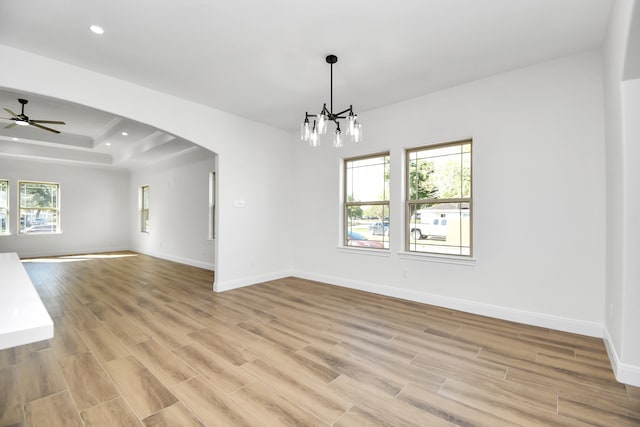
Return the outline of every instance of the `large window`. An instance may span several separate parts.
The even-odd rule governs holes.
[[[344,242],[345,246],[389,249],[389,231],[390,227],[389,210],[389,152],[370,156],[345,159],[344,164],[345,187],[344,192],[344,211],[345,227]]]
[[[60,210],[59,209],[59,184],[54,183],[32,182],[19,182],[19,213],[20,221],[19,232],[24,234],[39,233],[55,233],[59,231]]]
[[[407,224],[406,231],[407,251],[452,255],[472,256],[472,203],[471,140],[462,141],[407,150],[406,167],[407,198],[406,205]]]
[[[8,202],[9,198],[8,194],[9,188],[9,182],[6,180],[0,180],[0,235],[7,234],[9,233],[9,210]]]
[[[141,231],[148,233],[149,231],[149,186],[142,186],[141,189]]]

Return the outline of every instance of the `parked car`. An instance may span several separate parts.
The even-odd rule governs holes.
[[[388,220],[383,222],[376,222],[370,225],[369,227],[369,231],[374,235],[388,235],[389,233],[389,224]]]
[[[347,245],[350,246],[366,247],[379,249],[383,249],[384,247],[383,243],[378,241],[369,240],[364,236],[356,232],[351,231],[347,231]]]

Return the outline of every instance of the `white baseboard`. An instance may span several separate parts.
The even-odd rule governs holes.
[[[604,337],[603,337],[605,345],[612,367],[616,380],[622,383],[629,384],[640,388],[640,367],[623,363],[621,362],[615,346],[606,326],[604,328]]]
[[[222,292],[243,287],[257,284],[268,281],[275,280],[291,276],[293,271],[287,270],[284,271],[267,273],[266,274],[251,276],[223,282],[216,281],[214,285],[214,292]]]
[[[602,338],[603,334],[603,325],[599,323],[528,311],[457,298],[374,284],[359,281],[347,280],[342,278],[298,271],[294,271],[293,275],[302,278],[393,297],[462,311],[485,316],[536,326],[593,337]]]
[[[215,263],[211,263],[179,257],[158,252],[150,251],[144,251],[137,248],[133,248],[132,251],[140,253],[158,258],[192,266],[209,270],[215,270]]]

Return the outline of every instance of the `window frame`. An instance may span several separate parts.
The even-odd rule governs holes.
[[[210,171],[209,176],[209,237],[208,235],[209,240],[215,240],[216,236],[216,229],[215,225],[216,217],[216,195],[217,191],[216,184],[216,171]]]
[[[61,197],[60,184],[55,182],[20,180],[18,182],[18,204],[17,208],[18,212],[17,218],[18,224],[17,229],[19,235],[30,235],[57,234],[61,233],[60,227],[61,219]],[[22,201],[22,186],[26,184],[30,184],[55,186],[56,190],[56,206],[52,208],[47,208],[23,206]],[[25,232],[21,225],[22,211],[25,210],[43,210],[55,212],[55,219],[56,217],[55,227],[56,231],[45,231],[34,233]],[[25,223],[25,230],[26,228],[26,221]]]
[[[2,226],[0,223],[0,236],[5,236],[11,234],[10,221],[10,194],[9,179],[0,179],[0,185],[4,183],[6,185],[5,204],[4,206],[0,205],[0,212],[4,211],[5,225],[5,232],[2,231]]]
[[[387,201],[362,201],[352,202],[348,201],[348,164],[351,162],[368,159],[373,159],[381,157],[388,157],[387,163],[390,168],[391,159],[390,150],[382,152],[358,156],[346,158],[343,159],[343,199],[342,208],[343,224],[342,247],[352,249],[382,251],[389,251],[391,247],[381,248],[371,248],[352,245],[348,245],[349,216],[348,214],[349,208],[353,206],[386,206],[386,209],[389,213],[389,229],[390,227],[390,187],[387,196]],[[381,219],[384,237],[384,214],[382,219]],[[389,244],[390,247],[390,240],[388,240]]]
[[[140,188],[140,231],[143,233],[149,233],[150,227],[149,228],[150,211],[149,207],[150,201],[150,185],[142,185]],[[146,204],[145,201],[145,192],[146,194]]]
[[[406,253],[417,256],[446,257],[450,257],[458,259],[473,259],[474,255],[473,228],[473,187],[474,183],[473,174],[473,138],[426,145],[418,147],[410,148],[405,151],[405,172],[404,176],[405,184],[405,204],[404,208],[405,218],[405,227],[404,236]],[[463,146],[469,144],[469,168],[470,172],[469,176],[470,182],[469,191],[470,197],[417,199],[411,200],[411,181],[410,177],[411,169],[411,153],[428,150],[445,148],[455,146]],[[412,226],[411,217],[412,205],[433,204],[438,203],[468,203],[469,225],[469,254],[453,254],[444,252],[424,251],[411,250],[411,230]]]

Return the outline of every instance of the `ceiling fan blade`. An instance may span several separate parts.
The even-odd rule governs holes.
[[[31,124],[36,123],[54,124],[65,125],[66,123],[62,121],[41,120],[40,120],[29,120]]]
[[[7,108],[5,108],[3,109],[15,118],[19,118],[14,112]]]
[[[47,127],[40,125],[36,123],[31,123],[31,127],[32,126],[48,131],[58,134],[60,133],[60,131]]]
[[[7,128],[11,128],[17,125],[16,124],[14,121],[13,123],[11,123],[4,127],[5,129]]]

